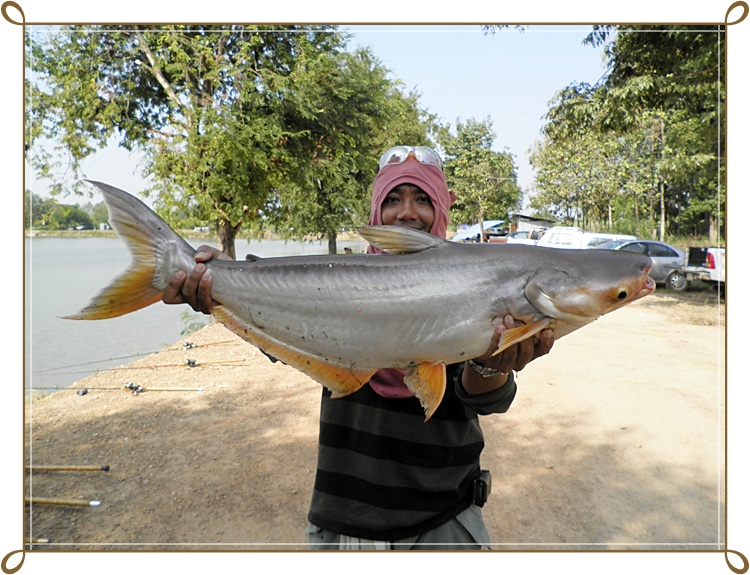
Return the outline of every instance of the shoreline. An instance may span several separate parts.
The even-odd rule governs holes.
[[[106,230],[32,230],[26,229],[25,238],[118,238],[118,233],[114,229]],[[301,239],[297,238],[290,238],[286,239],[273,232],[264,232],[261,236],[241,235],[237,236],[236,240],[260,241],[281,241],[311,243],[328,241],[325,237],[318,238],[310,236]],[[210,232],[203,232],[177,228],[176,232],[185,239],[192,239],[216,241],[216,235]],[[362,239],[356,232],[346,231],[337,234],[337,241],[353,241]]]

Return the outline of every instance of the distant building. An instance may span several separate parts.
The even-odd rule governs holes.
[[[532,231],[540,229],[547,229],[552,227],[557,223],[553,220],[540,218],[519,214],[509,214],[510,224],[510,232],[519,231]]]

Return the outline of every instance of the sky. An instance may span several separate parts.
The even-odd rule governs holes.
[[[451,39],[424,32],[389,36],[388,43],[379,43],[377,55],[409,86],[423,92],[423,102],[452,124],[456,118],[492,116],[499,143],[516,155],[522,187],[531,180],[522,171],[526,150],[538,132],[539,118],[556,90],[573,81],[596,81],[601,64],[593,48],[579,46],[584,34],[569,32],[554,34],[557,45],[546,44],[554,35],[526,32],[523,36],[473,37],[454,34]],[[626,2],[579,1],[489,2],[485,0],[465,0],[449,5],[437,1],[366,3],[338,0],[220,3],[131,0],[127,2],[92,3],[81,0],[16,0],[24,11],[26,23],[105,22],[201,22],[205,21],[363,23],[477,23],[481,22],[556,23],[572,28],[581,23],[731,22],[742,14],[737,8],[726,21],[726,12],[734,0],[630,0]],[[743,293],[750,256],[750,246],[745,235],[750,176],[747,141],[750,130],[750,92],[747,80],[750,57],[750,18],[729,27],[728,144],[728,281],[741,289],[728,288],[727,305],[728,441],[729,475],[728,482],[727,547],[750,555],[750,475],[745,438],[750,434],[750,390],[747,385],[746,302]],[[5,340],[4,345],[3,400],[0,404],[0,419],[6,440],[0,447],[0,459],[9,466],[24,459],[20,430],[23,426],[23,289],[24,243],[22,217],[23,163],[22,28],[0,19],[0,92],[3,217],[0,238],[6,258],[3,286]],[[726,560],[739,567],[739,559],[719,553],[644,553],[524,554],[484,554],[472,558],[472,569],[505,569],[532,564],[538,572],[568,568],[580,573],[622,573],[643,572],[718,573],[727,571]],[[229,560],[225,555],[196,554],[122,553],[114,561],[99,554],[32,554],[26,558],[22,573],[44,573],[69,567],[84,573],[105,568],[110,574],[131,572],[149,566],[148,572],[181,567],[183,573],[212,571]],[[359,574],[381,573],[384,565],[402,570],[433,568],[431,555],[397,555],[398,564],[374,557],[297,554],[306,569],[335,571],[354,566]],[[102,155],[88,173],[134,192],[138,185],[132,174],[136,163]],[[4,473],[0,493],[0,518],[18,518],[22,473]],[[0,556],[22,547],[20,521],[0,520]],[[274,560],[274,568],[290,560],[277,554],[231,554],[242,569]],[[464,554],[440,555],[440,569],[466,569]],[[633,386],[659,384],[642,372]],[[364,43],[373,43],[374,30],[358,37]],[[523,52],[505,47],[512,40],[525,48]],[[9,560],[10,567],[18,564],[20,553]],[[9,8],[9,17],[20,20],[18,13]],[[475,69],[472,75],[461,76],[466,69]]]
[[[494,148],[498,151],[508,151],[514,156],[520,186],[524,191],[533,188],[533,172],[528,160],[528,151],[538,137],[549,102],[559,90],[572,83],[585,82],[592,84],[601,78],[605,71],[601,50],[581,43],[592,27],[580,26],[530,26],[519,32],[516,28],[503,29],[494,34],[485,34],[479,25],[455,26],[360,26],[348,28],[355,34],[352,45],[369,47],[387,68],[410,89],[420,92],[422,105],[442,121],[455,126],[458,121],[491,119],[496,138]]]

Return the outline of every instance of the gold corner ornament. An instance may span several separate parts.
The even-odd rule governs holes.
[[[738,24],[745,20],[749,13],[750,9],[747,3],[743,0],[738,0],[729,6],[726,13],[725,18],[725,25],[731,25]],[[739,7],[742,8],[742,12],[741,16],[737,20],[729,21],[730,14],[734,9]]]
[[[741,553],[737,551],[731,550],[725,550],[724,554],[726,563],[731,571],[739,575],[747,573],[750,566],[746,557]],[[729,554],[739,557],[742,563],[742,567],[735,567],[729,560]]]
[[[26,22],[25,21],[25,15],[20,5],[14,1],[8,0],[2,4],[1,10],[3,18],[11,24],[24,26]],[[8,12],[9,7],[15,8],[19,12],[21,16],[21,22],[17,21],[10,16]]]
[[[25,559],[25,550],[17,550],[9,553],[4,556],[1,563],[0,562],[0,567],[5,574],[11,575],[19,571],[23,564]],[[8,562],[11,557],[17,553],[21,553],[21,559],[19,564],[12,568],[8,567]],[[5,7],[3,4],[3,11]]]

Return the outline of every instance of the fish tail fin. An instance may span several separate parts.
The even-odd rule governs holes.
[[[89,320],[113,318],[141,309],[161,300],[162,292],[177,269],[190,269],[194,263],[194,249],[145,204],[135,197],[123,191],[103,183],[91,181],[100,189],[108,209],[110,223],[125,243],[132,257],[129,267],[102,290],[78,313],[64,317],[64,319]]]

